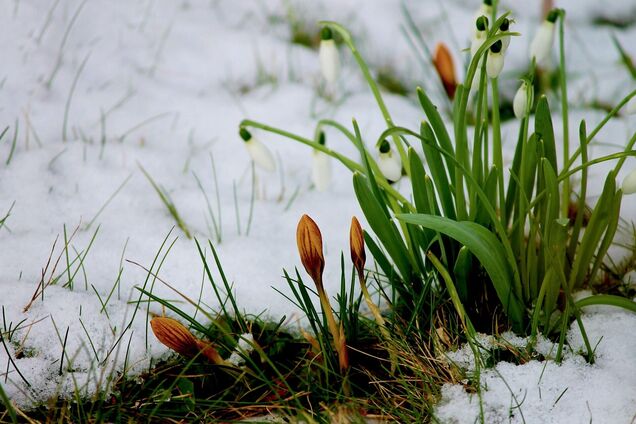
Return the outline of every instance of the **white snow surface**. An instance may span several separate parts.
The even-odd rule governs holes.
[[[124,372],[133,376],[170,353],[147,332],[146,307],[135,310],[135,301],[154,258],[159,254],[160,278],[192,299],[198,299],[203,284],[202,302],[213,309],[218,305],[204,276],[196,246],[177,227],[140,168],[164,188],[210,259],[206,239],[212,239],[241,308],[250,313],[264,313],[274,319],[298,316],[298,311],[271,287],[287,292],[282,270],[299,266],[295,240],[296,223],[304,212],[313,217],[322,229],[326,257],[325,286],[333,294],[339,286],[339,254],[347,249],[350,216],[363,217],[352,192],[350,172],[335,162],[330,190],[321,194],[311,187],[311,151],[304,146],[261,131],[252,131],[276,154],[278,170],[271,175],[255,169],[255,199],[249,236],[246,232],[253,189],[250,160],[237,133],[239,122],[246,117],[312,138],[317,120],[328,117],[348,125],[355,116],[367,143],[373,144],[386,125],[350,54],[341,49],[343,68],[334,104],[319,96],[321,82],[316,51],[290,43],[290,19],[314,29],[318,20],[336,20],[349,28],[373,70],[389,68],[410,87],[425,86],[438,104],[445,104],[430,68],[422,68],[399,29],[405,25],[404,9],[421,29],[430,49],[440,40],[450,45],[460,69],[465,61],[477,1],[346,0],[296,1],[75,0],[61,1],[0,1],[0,130],[10,127],[0,143],[0,217],[11,211],[0,231],[0,289],[4,328],[19,326],[0,351],[2,385],[15,403],[26,408],[58,394],[71,396],[76,383],[86,395],[105,388],[110,374]],[[498,374],[485,373],[485,409],[492,422],[520,422],[520,413],[509,418],[511,392],[500,383],[502,375],[518,398],[527,398],[521,407],[527,422],[599,422],[630,422],[635,412],[636,388],[634,316],[610,309],[584,315],[587,328],[599,340],[597,364],[590,366],[575,354],[561,365],[532,363],[517,367],[503,363],[497,366]],[[585,106],[594,101],[612,105],[634,87],[610,41],[614,33],[631,55],[636,55],[636,27],[620,30],[590,25],[597,16],[617,18],[636,15],[634,1],[564,1],[555,3],[568,9],[566,37],[572,106],[571,133],[575,135],[580,118],[595,126],[604,115]],[[512,39],[501,78],[503,94],[511,99],[527,62],[528,45],[538,24],[539,2],[506,2],[523,37]],[[446,422],[473,422],[476,402],[459,387],[447,387],[437,414]],[[599,135],[589,155],[598,156],[619,150],[634,132],[636,120],[621,117],[612,121]],[[384,94],[395,123],[416,129],[423,115],[415,99]],[[198,177],[216,213],[216,196],[220,197],[222,242],[209,229],[205,199],[194,175]],[[511,160],[519,124],[510,121],[503,126],[505,158]],[[355,149],[340,135],[329,129],[326,143],[355,158]],[[594,168],[589,201],[598,197],[608,165]],[[178,300],[180,296],[158,280],[151,287],[156,296]],[[623,200],[623,216],[628,222],[636,217],[636,195]],[[57,278],[25,311],[41,280],[48,281]],[[619,179],[636,164],[629,158]],[[211,156],[216,166],[218,191],[212,174]],[[161,314],[160,306],[151,304],[150,311]],[[569,340],[576,345],[578,339],[573,329]],[[539,384],[538,377],[543,367],[548,367]],[[67,354],[60,365],[63,343]],[[74,287],[64,287],[71,275]],[[562,123],[556,118],[557,138]],[[553,405],[566,386],[568,391]]]

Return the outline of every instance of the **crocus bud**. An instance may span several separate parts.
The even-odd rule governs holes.
[[[150,322],[153,333],[160,342],[169,348],[182,355],[188,357],[194,357],[199,351],[197,344],[197,338],[184,326],[176,320],[166,317],[153,317]]]
[[[319,58],[322,75],[328,83],[333,84],[337,81],[338,73],[339,75],[340,64],[338,50],[334,40],[332,32],[330,28],[326,27],[321,30],[321,40],[319,48]]]
[[[360,224],[356,217],[354,216],[351,221],[350,234],[350,250],[352,263],[353,263],[360,278],[364,278],[364,268],[366,257],[363,232]]]
[[[527,82],[529,81],[523,80],[513,99],[513,110],[516,118],[521,119],[527,116],[529,112],[529,105],[532,104],[532,100],[529,101],[527,100],[532,99],[533,91],[533,86]]]
[[[434,54],[433,63],[445,89],[447,95],[451,101],[454,97],[457,85],[453,60],[449,50],[444,43],[438,43]]]
[[[509,33],[510,20],[506,18],[505,17],[499,28],[498,34],[504,34]],[[502,50],[504,54],[509,46],[511,37],[512,36],[508,35],[501,39],[502,43]]]
[[[488,22],[488,18],[484,15],[477,18],[475,31],[473,39],[471,43],[471,56],[473,57],[476,55],[477,51],[483,44],[487,37]]]
[[[275,161],[271,153],[261,141],[252,136],[252,135],[246,128],[240,128],[239,133],[249,154],[256,165],[269,172],[275,171]]]
[[[492,45],[489,50],[487,59],[486,68],[487,74],[489,78],[497,78],[503,68],[504,64],[504,55],[502,50],[503,44],[501,40],[499,40]]]
[[[530,58],[535,60],[537,64],[545,63],[545,62],[550,56],[551,51],[554,39],[555,25],[556,20],[558,17],[558,10],[552,10],[548,15],[539,28],[530,46]]]
[[[312,166],[312,180],[317,190],[321,192],[327,190],[331,181],[331,159],[329,155],[319,150],[315,149],[313,151]],[[318,141],[321,145],[325,145],[325,137],[324,132],[321,132]]]
[[[400,156],[392,151],[390,144],[387,140],[383,140],[379,147],[379,155],[377,163],[381,172],[386,179],[391,182],[396,182],[401,178],[402,172],[402,165]]]
[[[325,263],[323,255],[322,240],[321,234],[317,225],[309,216],[305,214],[301,218],[298,224],[297,231],[297,245],[302,264],[309,275],[316,284],[319,291],[322,291],[322,275]]]
[[[623,194],[627,195],[636,193],[636,169],[632,171],[624,178],[622,185],[622,188]]]
[[[626,113],[629,114],[636,114],[636,96],[633,96],[628,102],[626,106]]]

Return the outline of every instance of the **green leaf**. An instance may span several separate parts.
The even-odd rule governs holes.
[[[422,123],[420,130],[421,144],[436,190],[439,195],[444,213],[448,218],[455,219],[455,208],[453,198],[452,186],[449,182],[449,177],[446,171],[453,169],[449,159],[443,158],[439,150],[433,146],[437,146],[437,140],[430,126],[426,123]],[[447,160],[447,167],[444,166],[444,160]],[[451,155],[453,150],[447,152]],[[444,149],[440,145],[439,149]]]
[[[546,96],[541,96],[538,101],[535,114],[535,131],[540,136],[544,143],[545,155],[553,169],[558,170],[557,165],[555,141],[554,131],[551,117],[551,113]]]
[[[569,289],[581,286],[587,274],[600,242],[603,234],[610,225],[610,220],[613,215],[614,211],[616,192],[616,184],[614,171],[610,171],[607,176],[602,193],[592,213],[579,247],[576,253],[569,280]]]
[[[454,156],[454,152],[450,137],[447,131],[442,118],[437,108],[431,101],[426,94],[423,89],[418,87],[417,92],[420,103],[435,133],[437,140],[439,140],[440,147]],[[451,164],[448,162],[448,169],[452,169]]]
[[[479,261],[488,274],[506,313],[512,322],[515,331],[522,331],[524,322],[524,306],[520,300],[519,293],[513,293],[513,274],[508,264],[504,247],[494,234],[481,225],[468,221],[454,221],[443,217],[419,214],[399,214],[397,218],[408,223],[423,226],[444,234],[456,240],[467,247]]]
[[[409,253],[394,223],[387,216],[385,211],[380,203],[372,193],[368,183],[368,179],[361,174],[356,172],[353,177],[354,190],[362,210],[371,228],[383,244],[387,252],[394,262],[399,271],[401,276],[404,281],[409,281],[411,274],[411,266],[409,262]]]
[[[576,307],[581,308],[586,306],[599,305],[604,305],[620,307],[630,311],[636,313],[636,302],[635,302],[623,297],[612,295],[594,295],[579,300],[575,302]]]
[[[462,246],[457,256],[453,270],[456,282],[455,285],[459,296],[463,303],[467,301],[469,278],[472,268],[472,254],[466,246]]]

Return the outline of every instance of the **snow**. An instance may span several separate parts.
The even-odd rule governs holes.
[[[11,127],[0,143],[0,218],[14,205],[0,233],[0,294],[5,328],[19,326],[0,351],[0,364],[7,364],[1,384],[17,405],[28,407],[58,394],[71,396],[76,383],[88,395],[118,373],[137,374],[171,353],[147,333],[147,311],[134,305],[147,274],[139,265],[149,268],[159,251],[161,279],[196,300],[203,284],[203,302],[213,309],[218,305],[202,274],[202,265],[194,243],[180,231],[141,170],[141,166],[168,192],[184,221],[200,242],[212,238],[240,306],[250,313],[298,318],[298,311],[271,287],[287,292],[281,271],[300,265],[295,246],[295,223],[306,212],[322,227],[326,257],[325,286],[333,294],[339,286],[339,254],[347,246],[350,216],[363,217],[353,195],[350,172],[334,161],[332,184],[324,194],[311,187],[311,149],[261,131],[253,131],[277,157],[278,170],[272,174],[256,169],[253,219],[246,235],[252,192],[251,163],[237,132],[240,120],[250,118],[312,138],[317,120],[329,117],[347,125],[355,117],[369,146],[386,126],[351,56],[341,49],[343,69],[334,104],[319,96],[321,80],[316,51],[289,43],[291,18],[314,29],[318,20],[334,20],[347,25],[372,69],[389,68],[410,87],[420,84],[429,89],[435,103],[444,104],[429,68],[422,69],[401,31],[406,7],[431,47],[440,39],[450,46],[459,65],[466,59],[461,50],[468,47],[476,1],[431,2],[362,0],[205,2],[156,0],[122,1],[13,1],[0,2],[0,42],[3,58],[0,70],[0,130]],[[585,321],[600,341],[597,364],[589,366],[572,355],[558,368],[552,364],[541,382],[545,403],[535,396],[537,364],[512,367],[502,363],[497,369],[514,389],[532,396],[521,406],[528,422],[535,411],[534,422],[559,416],[578,421],[593,418],[627,420],[636,389],[622,378],[620,391],[611,387],[621,375],[630,376],[629,349],[618,346],[619,341],[633,347],[633,316],[611,310],[585,315]],[[633,56],[636,27],[618,31],[590,25],[595,16],[620,17],[635,14],[631,0],[603,3],[579,0],[556,3],[568,9],[567,41],[572,105],[571,133],[583,117],[593,127],[603,115],[583,106],[594,100],[612,104],[635,86],[619,63],[610,36],[614,33]],[[530,2],[507,2],[517,21],[512,29],[525,35],[512,40],[502,76],[503,94],[512,98],[527,57],[527,47],[538,23],[538,6]],[[613,152],[635,132],[636,120],[622,117],[611,122],[598,139],[591,156]],[[474,418],[474,402],[460,387],[447,388],[438,413],[451,421]],[[414,99],[386,94],[385,101],[397,124],[417,129],[423,115]],[[500,388],[498,376],[486,377],[489,418],[506,418],[510,404],[509,390]],[[220,198],[222,242],[209,229],[207,207],[194,175],[199,178],[216,212],[216,195]],[[327,130],[327,145],[355,158],[355,148],[335,131]],[[511,159],[518,123],[509,121],[503,128],[507,158]],[[156,280],[151,288],[160,298],[179,299],[170,288]],[[60,277],[24,311],[41,281],[52,277]],[[65,234],[69,238],[68,261],[85,258],[72,264],[73,288],[67,287]],[[636,214],[636,196],[624,199],[624,219],[633,220]],[[17,124],[17,144],[10,162],[6,163]],[[599,194],[602,180],[589,190],[591,202]],[[554,408],[554,394],[570,387]],[[217,169],[218,194],[213,177],[211,156]],[[618,180],[636,163],[630,158]],[[161,308],[153,304],[149,311],[161,314]],[[609,165],[594,169],[599,177]],[[595,391],[605,383],[604,397]],[[63,344],[67,353],[60,367]],[[574,329],[568,337],[576,344]],[[236,209],[242,231],[237,230]]]

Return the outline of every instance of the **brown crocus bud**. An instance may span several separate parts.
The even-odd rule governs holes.
[[[302,264],[317,286],[320,291],[322,288],[322,275],[325,263],[323,255],[322,243],[322,239],[320,231],[317,225],[308,215],[304,214],[300,220],[297,229],[297,244]]]
[[[201,354],[207,358],[211,362],[215,364],[220,365],[227,364],[220,355],[216,349],[211,343],[205,342],[201,340],[197,340],[197,347]]]
[[[456,80],[454,64],[452,57],[449,50],[445,44],[440,42],[436,47],[433,59],[433,63],[445,89],[447,95],[451,101],[454,97],[457,85],[457,80]]]
[[[161,343],[178,353],[184,356],[191,357],[195,356],[200,351],[197,343],[198,339],[184,326],[176,320],[168,317],[153,317],[150,322],[153,333]]]
[[[362,278],[364,274],[364,267],[366,259],[363,231],[360,224],[356,217],[354,216],[351,221],[350,234],[350,249],[352,262],[360,278]]]

